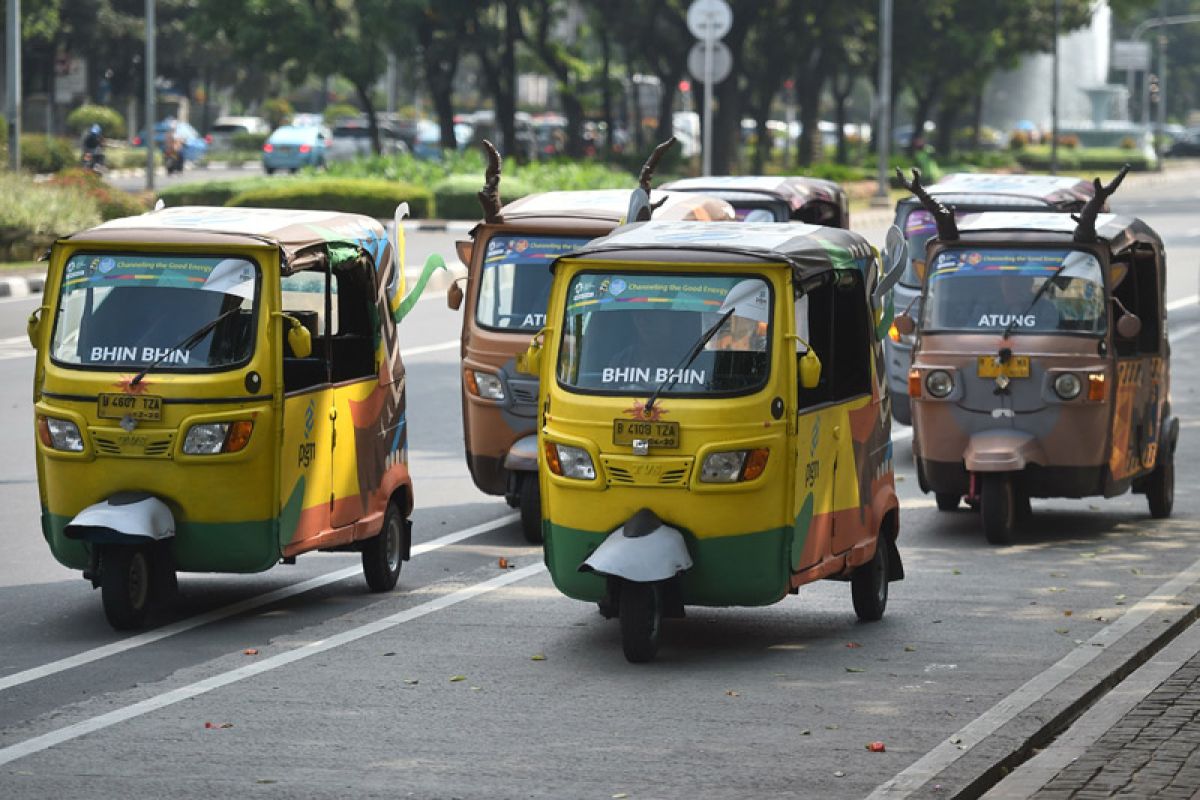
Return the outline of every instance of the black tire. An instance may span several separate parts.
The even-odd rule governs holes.
[[[906,425],[912,425],[911,402],[911,398],[905,394],[892,393],[891,400],[892,415],[896,422]]]
[[[935,492],[936,505],[939,511],[948,512],[958,510],[962,496],[958,493],[950,492]]]
[[[131,546],[108,546],[101,552],[101,582],[102,600],[106,618],[115,630],[135,630],[143,627],[150,604],[153,575],[150,554],[146,548]]]
[[[662,610],[661,589],[659,583],[638,583],[626,581],[621,586],[619,602],[619,619],[622,637],[623,653],[630,663],[645,663],[653,660],[658,650],[662,620]]]
[[[380,533],[363,543],[362,560],[364,577],[371,592],[379,593],[391,591],[396,585],[402,568],[404,547],[405,527],[402,515],[395,503],[389,503]]]
[[[1147,480],[1146,487],[1146,495],[1151,516],[1156,519],[1165,519],[1172,515],[1174,496],[1174,454],[1173,449],[1168,447],[1162,451],[1162,457],[1156,467]]]
[[[537,472],[521,476],[520,483],[520,490],[519,505],[522,529],[526,541],[532,544],[541,544],[543,539],[540,489]]]
[[[860,621],[868,622],[881,620],[885,612],[888,598],[888,545],[881,533],[877,540],[875,554],[869,562],[859,567],[851,576],[851,591],[854,610]]]
[[[264,170],[267,175],[274,175],[275,171],[275,169],[274,168],[264,167]]]
[[[986,540],[992,545],[1009,545],[1013,541],[1018,511],[1016,491],[1012,477],[1006,474],[987,474],[982,477],[981,502],[981,516]]]

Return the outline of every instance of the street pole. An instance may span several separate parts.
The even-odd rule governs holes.
[[[891,136],[892,30],[892,16],[893,4],[892,0],[880,0],[880,58],[878,82],[878,112],[876,138],[878,169],[878,182],[876,194],[872,199],[872,205],[886,207],[890,205],[888,168],[889,163]]]
[[[714,39],[710,36],[704,39],[704,108],[702,154],[702,175],[706,177],[712,175],[713,109],[713,63]]]
[[[1158,35],[1159,84],[1157,118],[1157,135],[1155,139],[1155,152],[1158,171],[1163,169],[1163,145],[1165,141],[1167,100],[1166,92],[1167,80],[1167,65],[1166,50],[1167,38],[1164,31]]]
[[[20,146],[22,109],[21,88],[21,25],[20,0],[7,0],[6,15],[6,29],[7,33],[6,48],[7,97],[6,102],[7,138],[9,153],[9,167],[14,173],[20,169]]]
[[[156,70],[156,43],[155,0],[145,0],[145,129],[145,141],[147,150],[146,169],[146,191],[154,191],[155,152],[156,96],[155,82]]]
[[[1051,139],[1051,149],[1049,170],[1052,175],[1057,174],[1058,164],[1059,120],[1059,24],[1060,0],[1054,0],[1053,11],[1053,28],[1052,33],[1054,42],[1053,53],[1051,109],[1052,124]]]

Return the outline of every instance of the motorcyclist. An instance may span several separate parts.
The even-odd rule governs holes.
[[[178,134],[176,122],[172,120],[167,126],[164,132],[162,146],[164,162],[168,172],[181,171],[183,166],[182,139]]]
[[[93,124],[85,131],[81,144],[81,160],[85,167],[96,169],[104,164],[102,128],[99,124]]]

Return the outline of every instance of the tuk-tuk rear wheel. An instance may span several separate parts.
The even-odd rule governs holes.
[[[661,587],[659,583],[641,583],[626,581],[621,586],[619,601],[619,617],[624,655],[630,663],[643,663],[651,661],[656,655],[659,644],[662,619],[662,602]]]
[[[1010,475],[1004,474],[987,474],[983,476],[980,501],[981,505],[981,516],[986,540],[992,545],[1008,545],[1012,543],[1016,526],[1017,506],[1016,488]]]
[[[101,588],[103,605],[106,617],[115,630],[133,630],[141,628],[144,624],[150,602],[152,576],[150,558],[146,548],[130,546],[108,546],[101,552]]]
[[[524,475],[520,478],[520,486],[519,507],[523,534],[528,543],[539,544],[543,542],[540,488],[537,472]]]
[[[887,553],[888,547],[881,534],[877,540],[875,553],[871,561],[859,567],[851,576],[851,586],[853,606],[857,616],[862,621],[877,621],[882,618],[886,609],[888,594],[888,570]]]
[[[1173,448],[1167,447],[1162,451],[1163,457],[1149,477],[1146,486],[1146,494],[1152,518],[1161,519],[1169,517],[1173,511],[1174,489],[1174,479]]]
[[[405,527],[400,511],[395,503],[389,503],[380,533],[364,542],[362,553],[363,572],[370,591],[377,593],[391,591],[397,584],[402,565]]]
[[[954,492],[936,492],[935,497],[938,510],[944,512],[957,510],[960,504],[961,494]]]

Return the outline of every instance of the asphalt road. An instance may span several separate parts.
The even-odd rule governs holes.
[[[894,584],[886,618],[877,624],[856,623],[846,583],[819,583],[768,609],[690,609],[686,619],[669,623],[657,662],[636,667],[623,660],[617,623],[557,593],[504,503],[475,490],[463,464],[456,344],[460,318],[433,295],[404,322],[417,554],[404,568],[397,592],[369,596],[353,555],[314,555],[256,576],[182,576],[179,602],[139,636],[116,634],[105,624],[98,592],[52,560],[39,533],[29,389],[33,360],[19,337],[36,298],[0,302],[0,599],[0,796],[270,797],[595,798],[863,797],[937,753],[968,759],[1004,733],[973,740],[1003,709],[1039,701],[1037,677],[1077,662],[1162,629],[1169,612],[1149,599],[1200,577],[1200,497],[1188,490],[1200,477],[1194,435],[1200,424],[1200,308],[1196,307],[1200,189],[1184,180],[1125,189],[1116,208],[1141,214],[1167,238],[1171,266],[1173,403],[1182,420],[1175,517],[1152,522],[1143,497],[1034,501],[1035,516],[1011,548],[989,548],[970,512],[942,513],[917,488],[904,429],[897,434],[896,463],[906,581]],[[452,255],[453,236],[424,234],[423,245]],[[866,751],[875,740],[886,743],[883,754]]]

